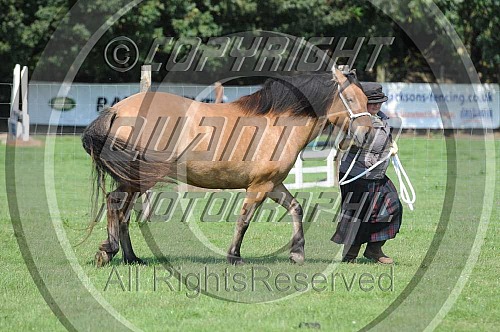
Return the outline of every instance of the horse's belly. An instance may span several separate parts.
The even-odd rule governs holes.
[[[253,184],[273,182],[280,183],[286,176],[285,172],[280,172],[278,168],[271,166],[279,166],[271,162],[266,164],[264,169],[262,163],[252,162],[238,162],[216,161],[205,162],[203,161],[189,161],[186,163],[178,163],[176,178],[191,185],[205,188],[216,189],[247,189]]]
[[[200,187],[215,189],[234,189],[247,188],[251,180],[249,175],[250,167],[243,165],[238,165],[238,163],[210,161],[209,162],[199,161],[187,161],[185,172],[186,176],[186,181],[188,184]]]

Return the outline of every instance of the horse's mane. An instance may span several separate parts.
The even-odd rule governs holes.
[[[328,73],[314,73],[294,76],[282,76],[270,78],[266,80],[261,89],[250,95],[241,97],[235,103],[241,107],[245,113],[258,115],[273,114],[278,114],[289,112],[293,115],[300,116],[318,117],[323,116],[331,105],[337,92],[337,83],[332,80],[332,74]]]

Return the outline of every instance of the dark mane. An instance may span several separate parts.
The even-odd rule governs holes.
[[[325,115],[329,107],[330,107],[337,92],[337,83],[332,80],[332,74],[328,73],[320,74],[309,74],[293,76],[283,76],[270,78],[266,80],[261,89],[250,95],[242,97],[235,102],[247,113],[256,115],[275,114],[290,112],[294,115],[299,116],[319,117]]]

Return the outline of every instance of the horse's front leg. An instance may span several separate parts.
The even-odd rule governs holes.
[[[265,198],[268,190],[259,191],[266,188],[259,187],[261,188],[248,188],[236,226],[232,242],[227,255],[227,260],[229,264],[236,265],[242,264],[244,263],[241,257],[240,250],[244,235],[248,227],[252,217],[255,211],[260,205]],[[267,188],[272,188],[272,186],[267,186]]]
[[[276,202],[284,207],[289,212],[292,217],[293,231],[289,258],[291,262],[296,263],[300,265],[304,263],[305,256],[304,251],[305,240],[304,237],[302,221],[303,217],[303,210],[298,201],[294,198],[283,184],[275,186],[273,193],[270,197]]]

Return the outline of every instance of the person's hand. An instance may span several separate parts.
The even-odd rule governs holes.
[[[398,152],[398,146],[396,142],[394,141],[393,140],[390,150],[392,156],[396,155]]]

